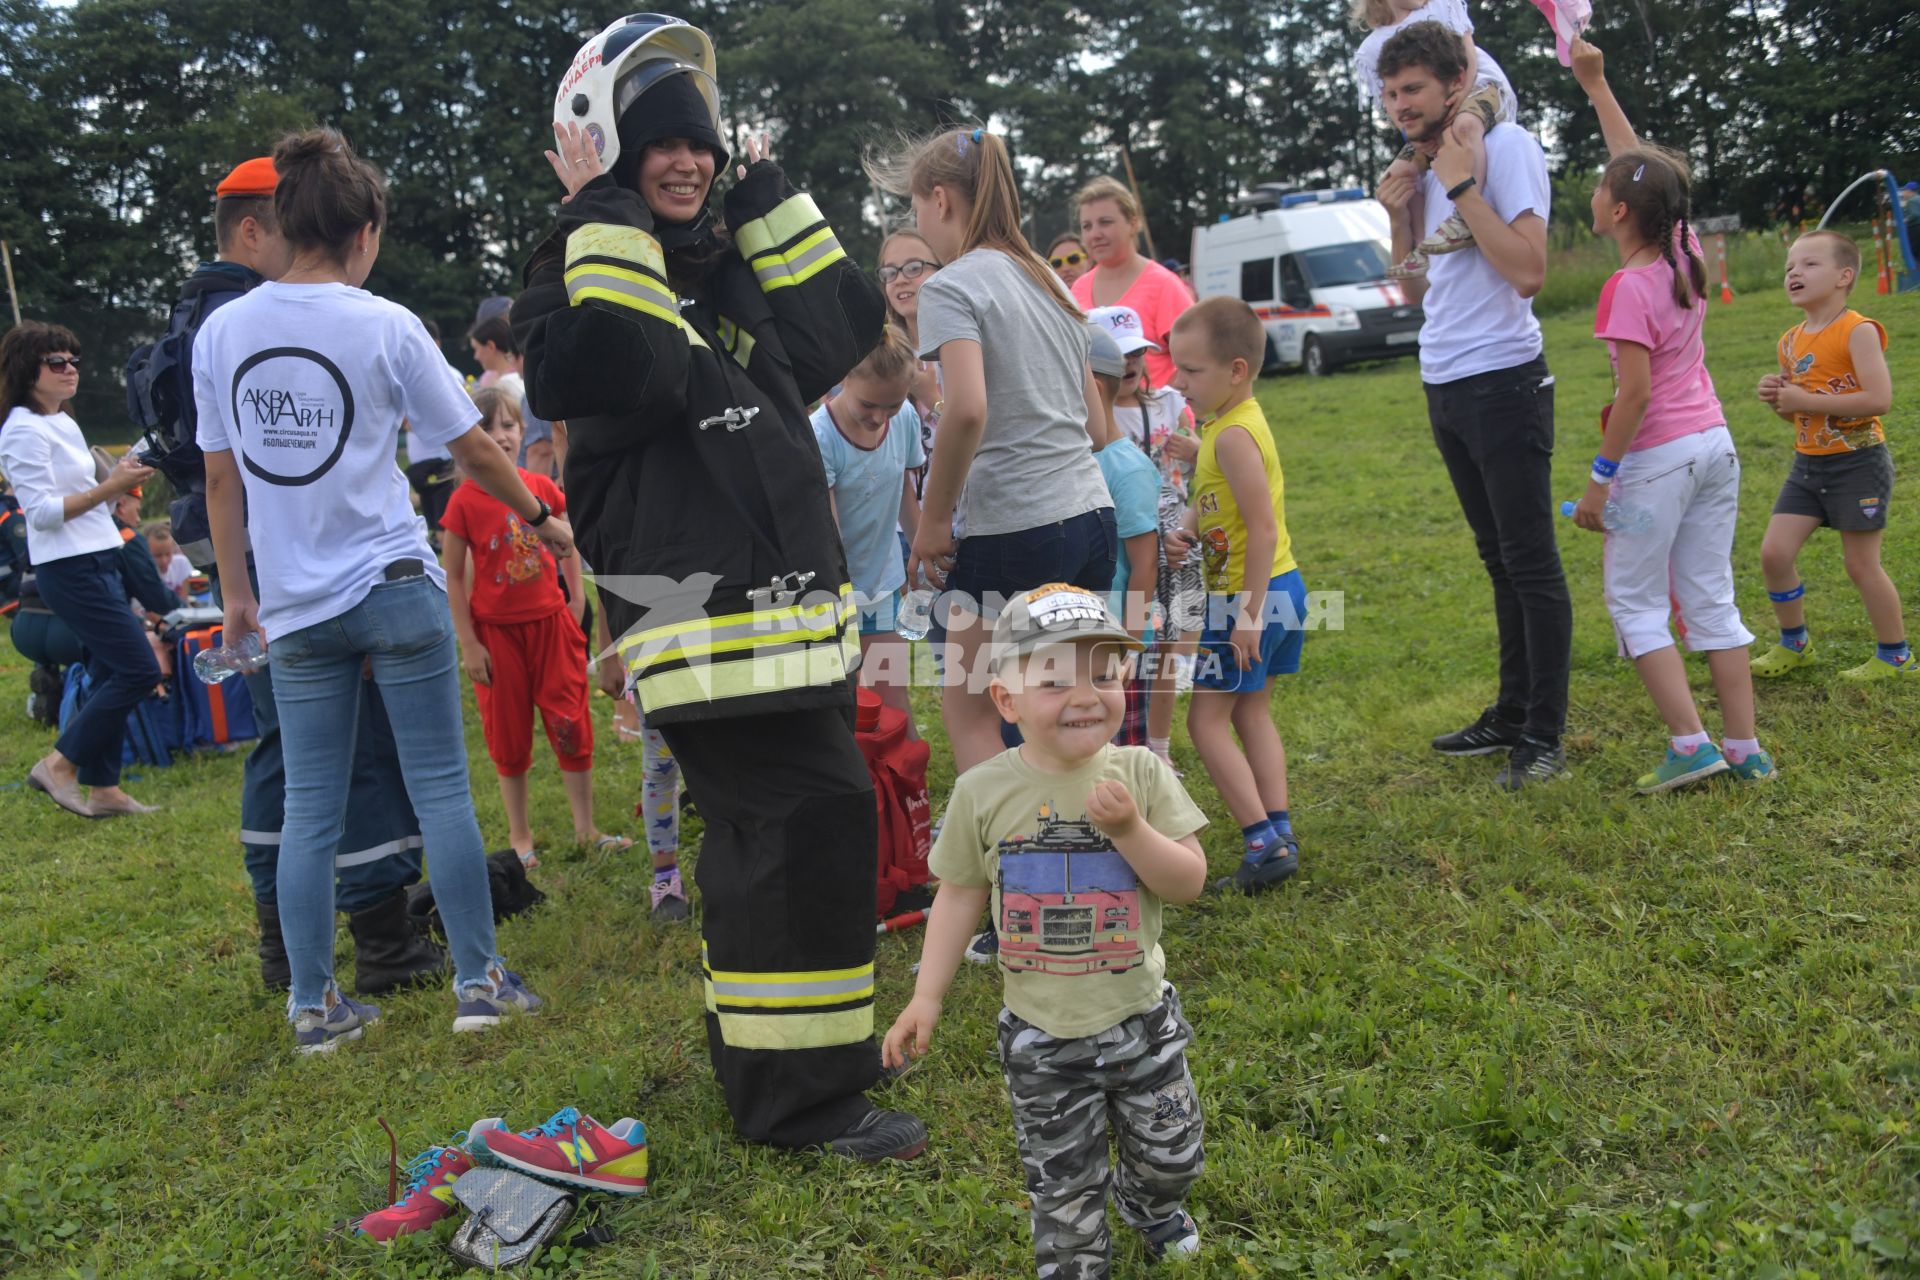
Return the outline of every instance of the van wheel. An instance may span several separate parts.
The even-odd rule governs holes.
[[[1310,336],[1305,339],[1302,349],[1302,367],[1310,377],[1325,377],[1333,372],[1335,365],[1327,356],[1321,343],[1317,337]]]

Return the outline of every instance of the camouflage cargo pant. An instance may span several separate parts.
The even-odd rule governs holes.
[[[1192,1034],[1170,984],[1160,1005],[1095,1035],[1072,1039],[1052,1038],[1003,1008],[999,1021],[1001,1060],[1008,1084],[1019,1150],[1031,1199],[1035,1249],[1040,1280],[1107,1280],[1110,1254],[1106,1210],[1109,1188],[1124,1221],[1145,1232],[1180,1213],[1185,1194],[1203,1171],[1202,1116],[1184,1054]],[[1109,1177],[1109,1126],[1116,1149],[1115,1169]]]

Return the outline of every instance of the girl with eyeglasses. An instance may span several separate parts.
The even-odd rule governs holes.
[[[121,790],[119,782],[128,714],[151,692],[162,676],[141,624],[126,604],[130,593],[121,572],[121,538],[111,515],[112,505],[153,473],[129,450],[104,479],[97,479],[96,461],[69,410],[79,379],[79,342],[68,328],[29,320],[10,329],[0,343],[0,464],[27,518],[28,548],[41,598],[83,643],[93,689],[49,753],[28,772],[27,785],[78,817],[99,818],[153,811]]]
[[[1092,263],[1084,245],[1078,236],[1072,232],[1063,232],[1054,238],[1048,249],[1048,263],[1063,283],[1070,287],[1091,269]]]
[[[1141,210],[1130,189],[1111,177],[1101,176],[1082,188],[1075,199],[1080,235],[1095,265],[1072,284],[1073,296],[1083,310],[1116,305],[1131,308],[1141,319],[1144,336],[1160,348],[1147,354],[1146,367],[1153,386],[1165,387],[1172,381],[1173,363],[1167,352],[1173,323],[1193,304],[1193,295],[1176,273],[1139,253],[1136,246],[1144,224]]]
[[[930,246],[915,230],[903,228],[891,232],[882,243],[876,275],[884,297],[889,323],[906,337],[909,346],[918,353],[919,292],[940,268],[940,262]],[[943,407],[937,362],[917,360],[910,398],[919,416],[923,458],[932,459],[934,437]],[[916,500],[923,498],[927,468],[925,464],[913,470]],[[904,557],[910,532],[901,527]]]

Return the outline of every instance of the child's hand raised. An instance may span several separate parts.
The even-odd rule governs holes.
[[[1575,79],[1582,87],[1590,89],[1605,82],[1604,55],[1598,47],[1582,37],[1575,39],[1571,47],[1571,69]]]
[[[882,1066],[889,1068],[902,1068],[908,1064],[909,1056],[922,1056],[928,1052],[931,1034],[940,1017],[942,1003],[929,997],[915,996],[902,1011],[884,1038],[882,1046]]]
[[[1769,374],[1762,377],[1759,381],[1757,393],[1760,400],[1768,404],[1777,406],[1781,389],[1787,384],[1786,380],[1781,374]]]
[[[1087,815],[1097,829],[1113,840],[1123,839],[1131,833],[1140,819],[1139,811],[1125,783],[1107,777],[1095,783],[1088,797],[1086,809]]]

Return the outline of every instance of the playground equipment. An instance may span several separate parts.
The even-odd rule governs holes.
[[[1877,181],[1884,181],[1892,213],[1892,226],[1887,234],[1888,242],[1897,242],[1904,268],[1898,286],[1900,292],[1920,290],[1920,263],[1916,262],[1914,250],[1901,209],[1899,184],[1890,170],[1878,169],[1863,175],[1848,186],[1828,207],[1817,227],[1824,230],[1836,211],[1854,190]],[[1884,257],[1880,268],[1885,278]]]

